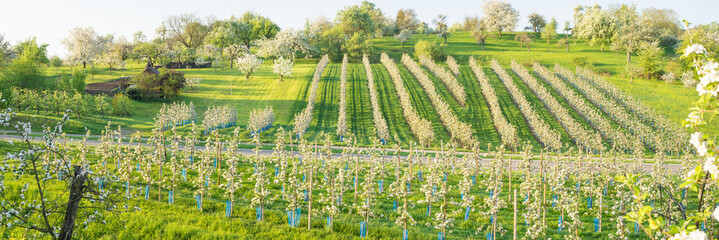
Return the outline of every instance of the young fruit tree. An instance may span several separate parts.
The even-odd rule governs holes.
[[[63,124],[68,121],[70,112],[64,114],[61,120],[51,127],[44,128],[40,142],[32,141],[30,123],[17,120],[16,115],[11,109],[5,109],[0,114],[0,126],[12,129],[22,139],[16,143],[12,141],[8,142],[18,148],[17,152],[9,152],[2,162],[0,177],[0,197],[5,200],[0,203],[0,223],[3,227],[3,231],[11,231],[15,228],[23,228],[36,237],[59,239],[70,239],[74,237],[75,223],[79,219],[85,226],[96,221],[104,221],[104,216],[110,212],[117,212],[123,196],[119,189],[107,188],[101,189],[95,184],[98,178],[94,176],[92,169],[79,165],[69,156],[63,141],[58,138],[63,135]],[[56,191],[55,188],[66,189],[65,191]],[[52,157],[54,161],[46,161]]]
[[[263,61],[263,60],[252,54],[247,54],[237,59],[237,64],[239,69],[245,77],[245,81],[249,79],[252,74],[262,65]],[[230,95],[232,95],[232,86],[231,86],[230,90]]]
[[[255,171],[251,178],[255,182],[254,191],[253,189],[254,196],[251,201],[251,207],[256,208],[257,214],[257,221],[263,221],[264,219],[265,205],[271,202],[271,198],[269,198],[270,192],[268,188],[269,180],[267,173],[265,157],[260,155],[262,145],[260,139],[260,134],[256,132],[253,136],[253,144],[257,144],[254,150],[253,160],[255,165]]]
[[[275,59],[273,67],[273,72],[279,76],[278,83],[278,84],[283,80],[285,76],[290,76],[292,72],[292,68],[294,63],[293,60],[288,58],[286,60],[284,57],[280,57],[277,59]]]

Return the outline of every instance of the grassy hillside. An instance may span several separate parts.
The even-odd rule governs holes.
[[[488,40],[484,51],[467,32],[457,32],[448,39],[448,44],[444,46],[445,53],[454,56],[461,65],[461,74],[456,78],[466,90],[468,102],[466,107],[460,106],[440,80],[429,71],[425,69],[440,95],[451,107],[460,120],[472,125],[474,135],[483,146],[499,144],[499,136],[494,128],[487,104],[481,93],[476,79],[467,65],[468,58],[472,56],[478,59],[500,99],[501,108],[507,119],[517,127],[520,139],[538,147],[539,143],[529,129],[525,120],[504,86],[489,67],[489,60],[497,58],[529,101],[533,102],[536,111],[552,128],[560,132],[563,143],[572,144],[569,136],[560,124],[522,81],[509,68],[509,63],[514,60],[528,68],[535,61],[549,67],[558,63],[573,70],[578,58],[586,58],[590,69],[599,73],[621,89],[678,123],[685,118],[696,96],[694,90],[685,88],[677,84],[667,84],[659,81],[634,78],[633,84],[624,76],[625,60],[626,55],[589,46],[582,40],[572,40],[569,53],[554,40],[549,43],[541,39],[531,43],[531,53],[514,41],[514,33],[505,33],[501,37]],[[270,105],[274,107],[276,120],[273,128],[263,135],[264,141],[271,141],[278,126],[290,130],[296,114],[306,107],[309,86],[316,60],[302,60],[295,64],[292,76],[279,83],[272,70],[271,61],[267,61],[249,80],[245,80],[237,69],[181,69],[186,75],[203,79],[199,87],[194,90],[187,89],[172,101],[194,102],[200,123],[207,108],[214,105],[231,105],[238,109],[238,125],[244,129],[251,111]],[[399,61],[402,53],[413,53],[412,47],[418,40],[442,41],[434,35],[414,35],[404,48],[392,37],[377,38],[372,40],[374,60],[381,52],[387,52],[396,62],[411,97],[412,104],[417,110],[420,116],[431,121],[436,135],[435,147],[441,141],[450,141],[450,136],[420,84]],[[349,130],[364,145],[369,144],[374,131],[369,95],[364,67],[359,63],[349,63],[348,70],[347,102]],[[322,133],[335,133],[338,118],[341,63],[332,63],[323,71],[310,127],[305,136],[311,141],[321,138]],[[131,117],[91,116],[73,120],[67,125],[70,132],[82,133],[87,128],[98,134],[108,122],[121,125],[130,132],[137,131],[147,132],[152,127],[155,116],[163,102],[135,102],[135,112]],[[373,63],[372,68],[376,83],[381,111],[387,121],[391,137],[396,136],[403,142],[415,141],[400,108],[395,89],[387,71],[381,64]],[[112,80],[120,76],[131,76],[141,71],[144,64],[134,63],[129,65],[127,70],[113,71],[111,75],[105,69],[88,78],[88,83]],[[48,67],[47,72],[51,77],[59,72],[70,72],[69,67],[58,69]],[[32,120],[39,123],[55,121],[59,116],[45,116]],[[548,84],[543,83],[567,108],[567,104]],[[574,111],[570,111],[581,124],[589,124]],[[249,131],[245,130],[242,135],[249,138]],[[339,138],[333,135],[333,139],[338,142]]]

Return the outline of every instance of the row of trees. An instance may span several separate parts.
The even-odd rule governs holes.
[[[624,107],[635,116],[642,120],[664,136],[669,141],[665,141],[667,150],[676,152],[683,151],[683,144],[675,139],[686,139],[689,137],[687,133],[674,123],[662,115],[656,112],[651,108],[645,105],[640,101],[621,90],[600,76],[588,69],[580,67],[577,67],[575,71],[576,75],[588,82]]]
[[[511,68],[522,80],[543,103],[572,138],[576,145],[584,149],[589,149],[597,151],[602,150],[603,148],[601,135],[592,129],[585,128],[570,115],[569,110],[560,104],[556,97],[549,92],[543,85],[538,82],[536,78],[529,73],[524,67],[512,60],[511,64]]]
[[[183,139],[174,127],[167,133],[156,128],[144,144],[138,136],[129,139],[132,144],[125,144],[121,129],[106,128],[97,147],[88,146],[87,138],[74,144],[55,138],[61,135],[61,127],[47,134],[45,144],[33,149],[28,136],[22,128],[17,127],[24,140],[17,146],[30,155],[15,153],[8,155],[20,163],[8,165],[11,171],[2,172],[7,184],[18,184],[27,181],[39,183],[5,188],[0,195],[8,199],[16,199],[28,190],[50,195],[58,190],[42,186],[71,186],[70,195],[81,189],[92,189],[66,204],[35,194],[24,196],[35,203],[52,207],[48,209],[23,204],[20,200],[5,202],[0,207],[0,212],[7,215],[0,222],[11,231],[16,227],[26,228],[51,237],[72,236],[76,216],[83,224],[99,224],[107,213],[139,210],[131,200],[150,199],[150,192],[161,202],[176,204],[175,199],[193,194],[199,212],[209,211],[204,202],[212,197],[226,200],[225,217],[234,217],[235,202],[240,201],[255,210],[258,223],[266,220],[267,210],[283,210],[287,212],[289,226],[297,227],[303,210],[307,210],[307,228],[312,229],[317,216],[326,217],[327,229],[332,232],[335,218],[343,214],[357,214],[361,219],[359,237],[371,236],[369,229],[377,219],[389,218],[402,228],[403,235],[409,237],[417,216],[426,215],[420,222],[437,230],[443,239],[457,228],[494,238],[509,235],[525,235],[532,239],[540,239],[557,231],[571,239],[579,239],[588,232],[609,232],[611,238],[627,239],[630,235],[628,223],[643,221],[635,218],[645,202],[657,201],[654,210],[674,215],[682,212],[661,199],[672,196],[693,212],[698,207],[684,203],[703,202],[703,197],[711,197],[713,193],[689,193],[679,197],[681,189],[673,186],[665,155],[659,154],[653,159],[654,165],[651,173],[644,172],[640,165],[644,158],[640,151],[629,158],[612,151],[601,157],[590,157],[585,152],[572,150],[551,157],[542,153],[536,158],[529,155],[531,147],[525,146],[518,165],[506,156],[503,146],[484,154],[476,151],[459,158],[453,143],[441,145],[445,150],[433,157],[424,155],[422,149],[411,149],[408,158],[400,158],[401,148],[396,147],[396,156],[387,156],[387,149],[375,138],[371,148],[361,151],[351,139],[341,155],[332,157],[331,138],[326,133],[321,146],[311,146],[304,140],[298,140],[299,155],[286,149],[291,133],[278,129],[275,149],[270,157],[260,152],[259,132],[253,135],[256,148],[251,155],[239,154],[239,130],[225,137],[215,130],[206,138],[203,149],[197,149],[197,133],[193,122],[193,132]],[[644,194],[643,201],[635,201],[630,197],[637,189],[658,194]],[[60,221],[43,221],[43,216],[52,219],[70,218],[58,227]],[[615,223],[617,227],[606,229],[602,227],[605,220]],[[705,222],[708,231],[714,231],[715,223]],[[90,204],[92,211],[73,204]],[[554,223],[547,222],[548,215],[560,220]],[[526,227],[524,231],[517,226],[523,219]],[[391,202],[393,206],[391,211],[382,209]],[[33,173],[51,177],[32,178]],[[639,223],[637,230],[650,227]],[[696,160],[687,157],[688,166]],[[593,223],[595,227],[587,229],[584,225]],[[582,215],[590,216],[588,222]]]
[[[502,67],[497,61],[493,59],[490,64],[492,69],[507,89],[513,101],[517,106],[524,117],[530,129],[538,140],[547,148],[554,150],[558,150],[562,148],[561,135],[557,131],[553,129],[539,116],[530,103],[514,82],[512,78]]]
[[[374,123],[376,133],[379,139],[383,139],[386,141],[390,137],[386,120],[382,114],[379,104],[377,93],[377,90],[375,86],[374,76],[372,73],[371,66],[368,58],[365,54],[363,57],[363,63],[368,81],[367,81],[369,92],[370,100],[372,108],[373,118],[373,125]]]
[[[421,145],[429,145],[435,138],[434,132],[430,121],[421,117],[414,108],[411,101],[411,97],[403,82],[402,78],[395,63],[386,53],[381,53],[381,62],[387,70],[394,84],[403,113],[404,116],[415,138],[418,139]]]
[[[469,62],[470,67],[474,73],[479,83],[481,91],[489,106],[495,128],[500,135],[502,144],[507,147],[517,147],[519,143],[516,127],[509,122],[503,114],[499,105],[499,100],[495,92],[483,70],[473,57],[470,57]]]
[[[617,147],[625,151],[633,149],[636,145],[623,130],[614,128],[611,124],[609,119],[593,106],[591,102],[587,101],[584,97],[580,95],[572,88],[548,69],[535,62],[533,65],[533,71],[553,88],[561,96],[568,102],[570,106],[594,127],[613,147]],[[639,142],[639,147],[641,147],[641,142]]]
[[[323,71],[329,62],[329,56],[325,55],[318,63],[316,67],[310,87],[307,107],[301,112],[295,115],[294,126],[294,132],[298,134],[298,138],[305,133],[311,122],[313,110],[319,82]]]
[[[117,94],[111,97],[104,95],[95,96],[82,94],[77,92],[71,92],[59,90],[44,90],[40,91],[18,88],[12,88],[11,94],[7,103],[10,106],[27,113],[32,113],[33,111],[37,114],[52,115],[50,114],[60,115],[65,114],[68,109],[72,111],[71,115],[74,115],[79,119],[86,117],[87,112],[104,116],[108,113],[118,116],[126,116],[130,115],[133,108],[131,100],[126,96],[121,94]]]
[[[476,140],[473,136],[474,132],[469,124],[461,121],[452,111],[448,103],[442,99],[432,82],[421,67],[407,54],[403,54],[401,61],[403,64],[419,82],[424,90],[427,94],[440,117],[440,120],[451,135],[452,139],[457,141],[466,146],[472,146],[476,144]],[[441,69],[441,70],[445,71],[447,70]]]

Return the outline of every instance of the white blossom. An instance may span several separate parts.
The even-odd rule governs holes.
[[[692,44],[687,47],[683,56],[688,56],[688,55],[696,53],[697,54],[701,54],[705,52],[706,52],[706,50],[704,46],[700,44]]]

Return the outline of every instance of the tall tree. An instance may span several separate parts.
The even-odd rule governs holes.
[[[557,22],[555,18],[552,18],[550,22],[542,29],[541,33],[541,37],[542,39],[546,39],[548,44],[549,44],[551,39],[555,38],[557,35]]]
[[[386,18],[381,10],[377,8],[375,4],[368,1],[363,1],[360,7],[369,14],[374,26],[374,30],[373,33],[374,37],[381,37],[387,34],[391,34],[394,30],[390,28],[390,20]]]
[[[295,53],[299,51],[307,55],[310,55],[314,53],[314,49],[309,45],[307,36],[293,29],[286,29],[279,32],[274,38],[270,39],[264,38],[258,40],[254,43],[258,46],[257,55],[261,57],[274,59],[281,57],[288,58],[294,61],[295,57]]]
[[[667,9],[647,8],[642,11],[642,15],[640,20],[640,24],[645,27],[646,27],[651,37],[657,39],[662,36],[665,35],[679,36],[682,30],[681,25],[676,12],[672,9]]]
[[[395,38],[396,39],[402,43],[402,48],[404,48],[405,44],[413,35],[412,31],[408,29],[402,29],[398,34],[394,36]]]
[[[360,6],[356,5],[352,5],[344,8],[338,12],[336,20],[345,36],[349,37],[354,35],[358,33],[367,36],[371,36],[375,28],[375,24],[372,17],[371,13],[366,9]]]
[[[440,15],[432,21],[436,25],[435,29],[437,33],[437,36],[444,39],[444,43],[447,44],[447,39],[451,34],[451,33],[448,28],[447,21],[447,16],[445,15],[440,14]]]
[[[532,13],[528,16],[532,31],[533,31],[538,34],[539,34],[546,25],[546,21],[544,17],[544,16],[541,15],[535,12],[536,13]]]
[[[85,28],[79,27],[75,27],[69,31],[70,35],[69,37],[62,40],[62,42],[66,47],[69,53],[68,60],[76,63],[81,62],[84,68],[86,68],[86,64],[94,59],[97,55],[101,53],[101,39],[91,26]]]
[[[615,18],[607,11],[601,9],[600,5],[594,5],[594,6],[586,8],[583,11],[575,12],[575,20],[579,16],[580,21],[575,23],[575,32],[579,38],[588,39],[591,46],[599,46],[603,52],[606,46],[610,46],[617,30]]]
[[[5,39],[5,35],[4,34],[0,34],[0,68],[4,66],[5,64],[9,63],[13,56],[13,52],[11,46],[11,44]]]
[[[163,26],[165,29],[168,38],[164,40],[176,42],[183,45],[185,47],[191,49],[196,49],[199,47],[203,46],[205,38],[211,33],[215,26],[215,20],[211,17],[209,17],[204,20],[193,14],[181,14],[167,17],[163,22]]]
[[[612,49],[616,51],[622,50],[626,51],[626,62],[629,63],[631,62],[631,54],[639,49],[642,43],[649,41],[646,27],[642,26],[637,22],[633,22],[628,25],[623,26],[616,35],[616,36],[613,42]]]
[[[398,32],[407,29],[413,32],[416,31],[420,24],[420,22],[416,14],[414,9],[399,9],[396,17],[395,24]]]
[[[476,44],[482,46],[482,50],[486,49],[485,48],[486,39],[491,36],[489,27],[487,25],[484,18],[480,19],[476,17],[466,18],[465,21],[465,27],[464,27],[466,31],[470,31],[471,35],[475,38]]]
[[[514,29],[516,25],[519,18],[519,12],[511,6],[511,4],[504,2],[500,0],[487,0],[482,4],[482,9],[485,17],[484,18],[488,27],[492,30],[498,32],[499,37],[501,37],[502,32],[506,30],[510,30]]]

